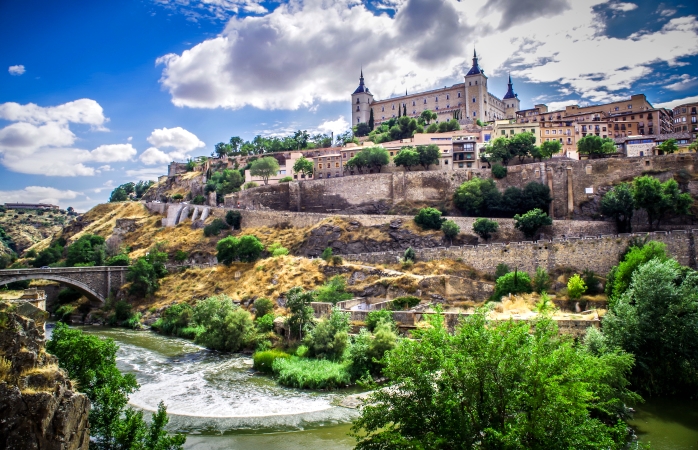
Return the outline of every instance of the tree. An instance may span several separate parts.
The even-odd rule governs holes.
[[[428,110],[425,110],[421,113],[419,118],[422,125],[429,125],[432,120],[436,120],[437,116],[437,114],[436,113],[432,111],[427,109]]]
[[[374,130],[375,125],[373,108],[371,108],[370,111],[369,120],[368,122],[369,132]]]
[[[257,318],[264,316],[268,314],[273,314],[275,305],[274,302],[266,298],[260,298],[254,301],[255,314]]]
[[[492,449],[515,448],[552,449],[564,448],[587,449],[605,448],[619,450],[624,448],[629,437],[627,426],[621,419],[625,404],[640,400],[638,396],[629,391],[627,378],[633,363],[633,356],[622,352],[597,356],[574,344],[573,340],[559,335],[555,321],[545,318],[533,324],[522,321],[489,322],[484,311],[465,317],[453,334],[448,332],[440,315],[430,318],[431,327],[416,331],[416,339],[401,340],[394,349],[385,355],[383,373],[393,384],[392,388],[379,389],[370,394],[352,428],[358,449]]]
[[[314,166],[313,161],[308,159],[302,156],[298,159],[297,159],[293,166],[293,171],[296,173],[300,173],[304,175],[304,176],[308,176],[312,175],[314,170]]]
[[[420,164],[420,158],[418,152],[412,147],[404,147],[397,153],[393,159],[396,166],[403,166],[406,170],[411,171],[411,167],[413,167]]]
[[[551,141],[547,141],[542,143],[536,150],[532,152],[532,157],[533,155],[535,160],[536,156],[541,162],[543,158],[551,158],[555,154],[559,153],[562,149],[562,146],[560,142],[556,140]]]
[[[427,171],[430,165],[437,165],[439,161],[441,155],[441,151],[437,145],[431,144],[432,145],[421,146],[417,146],[416,150],[419,156],[419,162]]]
[[[608,138],[604,138],[594,135],[588,135],[581,138],[577,143],[578,154],[582,154],[587,155],[591,158],[617,152],[616,151],[614,140]]]
[[[240,229],[241,227],[242,215],[240,211],[234,210],[230,210],[226,212],[225,218],[225,222],[229,225],[234,229]]]
[[[618,265],[613,267],[607,276],[606,291],[609,297],[609,306],[613,306],[618,299],[627,291],[630,286],[634,272],[641,266],[654,259],[665,262],[668,258],[666,254],[666,248],[665,244],[655,241],[650,241],[641,246],[631,246]]]
[[[279,163],[275,158],[271,157],[263,157],[252,162],[250,169],[250,174],[253,176],[258,176],[262,178],[265,184],[267,186],[269,177],[276,175],[279,171]]]
[[[298,149],[303,149],[307,147],[307,144],[310,137],[307,131],[303,130],[304,131],[299,130],[294,133],[293,139],[296,143]]]
[[[511,152],[509,144],[509,140],[505,137],[499,137],[492,140],[482,149],[482,154],[488,163],[490,162],[501,161],[504,166],[506,166],[511,158],[515,156]]]
[[[339,302],[353,298],[353,294],[346,292],[347,282],[342,276],[337,275],[328,280],[323,285],[316,289],[316,301],[320,302],[331,303],[335,305]]]
[[[550,277],[548,273],[544,268],[540,266],[536,268],[536,272],[532,281],[532,285],[533,289],[536,293],[541,294],[545,292],[550,288],[551,282]]]
[[[243,348],[250,343],[254,330],[254,325],[250,313],[233,304],[232,299],[225,295],[209,297],[199,301],[194,309],[192,321],[204,329],[195,337],[195,342],[210,349],[223,351],[236,352]]]
[[[447,237],[452,245],[453,238],[457,237],[460,232],[460,228],[458,224],[452,220],[445,220],[441,226],[441,228],[444,233],[445,237]]]
[[[653,259],[638,267],[633,275],[629,288],[611,308],[604,318],[603,331],[611,348],[620,348],[635,355],[637,363],[632,374],[633,386],[651,396],[662,395],[675,395],[692,396],[698,388],[698,339],[698,300],[695,293],[698,286],[698,276],[696,272],[682,267],[674,260]]]
[[[222,158],[223,156],[227,156],[232,150],[231,146],[228,144],[221,142],[220,142],[215,145],[214,150],[215,154],[219,157],[217,158]]]
[[[635,207],[633,197],[632,187],[627,183],[621,183],[606,193],[600,203],[600,210],[603,215],[613,218],[616,222],[618,233],[627,233],[631,232],[631,222]]]
[[[468,216],[481,216],[490,215],[499,208],[501,200],[501,196],[493,180],[480,178],[476,177],[461,184],[456,191],[453,198],[455,206],[464,214]]]
[[[689,145],[688,150],[694,152],[698,152],[698,140],[696,141],[695,141]]]
[[[520,162],[523,162],[525,158],[531,155],[535,148],[535,142],[536,138],[534,134],[530,132],[523,132],[515,135],[509,139],[508,144],[509,153],[514,157],[518,157]]]
[[[579,274],[574,274],[568,281],[567,287],[568,293],[569,298],[574,300],[578,299],[586,292],[587,288],[585,283]]]
[[[331,315],[326,319],[320,321],[305,337],[304,342],[308,347],[310,355],[320,359],[325,359],[334,360],[341,359],[348,345],[349,317],[349,313],[343,312],[337,308],[333,308]]]
[[[438,230],[442,228],[442,224],[447,220],[441,217],[442,213],[438,210],[434,208],[427,207],[421,209],[414,219],[415,223],[424,229],[431,229]]]
[[[233,155],[239,153],[241,149],[242,144],[245,143],[243,139],[237,136],[235,136],[230,138],[229,143],[231,152]]]
[[[499,164],[495,164],[492,168],[491,170],[492,174],[496,179],[500,179],[505,178],[508,172],[507,168]]]
[[[218,242],[216,247],[217,251],[217,257],[218,261],[226,265],[230,265],[234,261],[239,260],[243,262],[254,262],[261,256],[264,246],[255,235],[245,235],[240,237],[230,236],[222,239]]]
[[[651,176],[642,176],[635,179],[633,183],[633,198],[636,209],[644,209],[647,215],[650,229],[653,229],[655,221],[658,228],[661,219],[671,212],[678,215],[687,213],[693,202],[690,194],[680,192],[678,184],[673,178],[662,183],[657,179]]]
[[[103,265],[106,259],[106,252],[105,239],[97,235],[85,234],[67,248],[66,255],[66,266],[73,267],[77,264],[82,264]]]
[[[512,272],[508,272],[496,279],[494,296],[498,301],[504,296],[509,294],[530,293],[532,290],[532,285],[528,273],[515,270]]]
[[[323,250],[321,257],[324,261],[328,262],[332,259],[333,255],[333,251],[331,247],[328,247]]]
[[[164,430],[168,420],[165,407],[161,402],[158,407],[158,412],[153,416],[150,426],[144,422],[142,412],[127,408],[128,396],[139,388],[133,374],[122,375],[116,367],[116,354],[119,347],[110,339],[102,339],[58,323],[53,331],[52,338],[46,343],[46,350],[58,358],[59,366],[67,372],[69,378],[75,381],[81,391],[89,398],[91,405],[89,415],[91,442],[97,449],[121,449],[170,450],[181,449],[186,439],[181,433],[170,437]]]
[[[477,218],[473,224],[473,231],[479,236],[486,241],[487,241],[491,238],[493,234],[497,232],[499,228],[499,223],[495,221],[485,218]]]
[[[209,178],[205,187],[205,193],[216,192],[216,200],[219,204],[223,201],[223,197],[228,194],[239,191],[244,181],[244,176],[239,170],[229,169],[224,169],[224,170],[214,172]]]
[[[129,291],[132,294],[147,296],[154,293],[159,287],[158,279],[164,277],[167,273],[165,262],[167,261],[167,253],[159,251],[157,246],[147,253],[145,257],[139,257],[129,268],[127,274],[127,281],[132,282]]]
[[[363,173],[363,169],[366,168],[373,167],[377,172],[381,171],[382,166],[389,164],[390,160],[388,152],[383,147],[369,147],[363,149],[359,152],[347,162],[347,167],[351,168],[355,168],[361,173]]]
[[[536,234],[540,227],[552,225],[552,219],[540,209],[536,208],[527,212],[527,213],[520,215],[518,214],[514,216],[515,224],[515,228],[523,232],[527,238],[533,238]]]
[[[109,202],[120,202],[128,200],[128,195],[125,191],[125,190],[120,187],[117,187],[112,191],[110,195]]]
[[[286,306],[290,313],[285,320],[290,334],[302,339],[307,326],[311,323],[314,314],[313,309],[310,305],[315,299],[315,294],[311,291],[306,291],[301,287],[298,286],[293,288],[286,293]]]
[[[367,136],[370,132],[371,131],[370,126],[366,123],[361,122],[363,123],[358,123],[355,127],[354,135],[358,137],[360,137]]]
[[[677,151],[678,151],[678,146],[675,139],[667,139],[667,140],[663,142],[657,146],[657,149],[663,153],[661,154],[671,154]]]

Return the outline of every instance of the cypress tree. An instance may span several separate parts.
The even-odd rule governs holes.
[[[371,107],[370,114],[368,124],[370,131],[373,131],[374,129],[374,113],[372,108]]]

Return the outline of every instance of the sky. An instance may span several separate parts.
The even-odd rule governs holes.
[[[698,99],[698,2],[687,0],[661,3],[649,0],[307,0],[276,1],[242,0],[63,0],[56,2],[33,0],[0,0],[0,159],[0,202],[48,202],[82,211],[107,200],[112,189],[125,182],[152,179],[166,173],[167,162],[212,153],[215,144],[236,136],[251,140],[255,135],[285,135],[297,130],[338,134],[348,129],[351,116],[350,95],[357,86],[360,69],[376,99],[461,83],[476,49],[493,95],[504,96],[509,73],[524,109],[543,102],[553,109],[569,104],[597,104],[644,92],[654,106],[670,107]]]

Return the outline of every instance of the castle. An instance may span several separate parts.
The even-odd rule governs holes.
[[[516,112],[520,110],[520,100],[514,92],[511,77],[509,77],[508,89],[502,100],[489,92],[487,83],[488,78],[479,66],[477,54],[474,50],[472,66],[464,78],[464,82],[440,89],[402,96],[384,100],[375,100],[365,83],[362,70],[359,85],[351,96],[352,108],[352,125],[369,122],[372,108],[375,127],[383,122],[404,115],[417,119],[424,110],[431,110],[437,114],[437,122],[457,119],[463,124],[479,121],[486,122],[503,119],[516,119]]]

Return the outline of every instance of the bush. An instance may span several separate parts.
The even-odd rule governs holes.
[[[501,264],[498,264],[495,270],[494,276],[495,280],[505,275],[511,271],[508,265],[504,263],[499,263]]]
[[[240,211],[234,210],[230,210],[226,212],[225,219],[226,223],[234,229],[241,229],[241,224],[242,216]]]
[[[295,388],[308,389],[334,389],[344,387],[350,384],[351,378],[345,364],[324,360],[291,357],[289,358],[276,358],[273,362],[273,371],[277,376],[277,381],[282,385]]]
[[[369,312],[366,319],[366,325],[368,330],[372,332],[376,329],[379,324],[385,323],[393,327],[395,326],[392,311],[386,309]]]
[[[255,320],[255,324],[258,330],[263,333],[267,333],[273,330],[273,325],[275,317],[273,313],[269,313],[262,316],[258,316]]]
[[[132,307],[128,302],[121,300],[114,304],[114,311],[108,318],[107,323],[111,326],[124,326],[132,328],[134,324],[133,320],[134,316],[138,318],[138,328],[140,325],[140,313],[133,314]]]
[[[125,267],[130,265],[130,260],[128,254],[123,254],[123,253],[114,256],[108,259],[107,258],[106,265],[109,266],[123,266]]]
[[[321,257],[322,259],[329,263],[330,262],[333,255],[333,253],[332,248],[328,247],[323,250]]]
[[[507,168],[501,165],[497,164],[493,165],[491,170],[494,177],[498,179],[501,179],[507,176]]]
[[[552,225],[552,219],[540,209],[536,208],[522,215],[514,215],[515,227],[524,233],[525,236],[530,239],[534,237],[541,226],[547,226]]]
[[[535,292],[540,294],[546,291],[550,288],[551,284],[550,278],[548,273],[545,269],[541,267],[537,267],[535,275],[532,284],[533,289]]]
[[[205,236],[207,237],[220,235],[222,230],[226,230],[230,227],[220,218],[215,218],[210,224],[205,226],[203,230]]]
[[[444,234],[450,241],[452,245],[453,238],[457,237],[460,232],[460,228],[457,223],[452,220],[447,220],[443,223],[441,228]]]
[[[72,305],[62,305],[53,313],[57,321],[65,323],[69,323],[71,316],[75,311],[76,307]]]
[[[184,334],[183,330],[190,328],[190,324],[193,316],[193,309],[189,304],[182,302],[170,306],[162,312],[161,316],[151,327],[164,334],[182,337],[188,337],[192,334],[190,329]]]
[[[593,270],[585,269],[582,274],[582,278],[584,283],[587,287],[586,293],[589,295],[596,295],[601,293],[602,291],[600,287],[600,283],[599,279]]]
[[[397,341],[397,336],[392,326],[385,322],[379,322],[373,337],[366,329],[362,329],[359,334],[355,339],[348,352],[348,358],[350,364],[348,369],[352,379],[357,379],[366,378],[380,373],[384,365],[382,359],[386,351],[393,349],[396,345]]]
[[[639,247],[637,246],[632,246],[618,265],[613,268],[607,277],[607,284],[606,288],[610,301],[609,306],[612,306],[615,301],[627,290],[630,285],[633,274],[640,266],[655,258],[663,262],[667,260],[665,244],[655,241],[651,241]]]
[[[287,176],[282,178],[279,180],[279,183],[287,183],[293,181],[293,178],[291,176]]]
[[[244,189],[248,189],[255,188],[259,186],[258,183],[254,182],[249,182],[244,185]]]
[[[105,238],[97,235],[85,234],[69,246],[66,251],[66,266],[71,267],[78,267],[77,264],[90,264],[99,266],[104,265],[106,258]]]
[[[276,359],[282,358],[287,359],[292,356],[288,354],[279,350],[268,350],[266,351],[259,351],[254,353],[253,358],[253,368],[258,371],[269,374],[273,374],[273,364]]]
[[[122,326],[126,328],[133,329],[140,329],[141,327],[141,322],[140,324],[141,317],[141,313],[139,312],[134,314],[130,317],[130,318],[123,322]]]
[[[238,260],[244,262],[253,262],[260,258],[264,245],[260,242],[258,238],[252,235],[244,235],[239,238],[230,236],[220,240],[217,245],[217,255],[218,261],[229,266],[234,261]]]
[[[412,262],[413,264],[416,260],[416,255],[414,250],[412,247],[408,247],[404,253],[403,260],[403,261],[408,262]]]
[[[210,297],[197,303],[192,318],[195,323],[203,328],[202,332],[196,337],[195,342],[210,349],[234,352],[238,351],[250,343],[255,328],[250,314],[236,306],[229,297],[222,295]]]
[[[329,318],[321,320],[319,322],[304,339],[304,344],[308,346],[310,356],[322,359],[340,360],[343,356],[348,344],[349,314],[334,308]]]
[[[499,228],[498,222],[484,218],[477,218],[473,224],[473,231],[479,236],[487,242],[492,236],[492,234],[497,232]]]
[[[281,246],[281,244],[277,242],[275,242],[268,247],[267,250],[273,257],[284,256],[289,254],[289,252],[287,248]]]
[[[178,201],[176,200],[181,200],[185,197],[183,195],[178,193],[172,196],[172,199]]]
[[[500,300],[504,296],[510,294],[528,293],[532,292],[531,281],[529,275],[525,272],[514,271],[497,278],[494,296],[496,300]]]
[[[578,299],[585,293],[587,288],[584,282],[578,274],[574,274],[569,280],[567,285],[568,293],[569,298],[574,300]]]
[[[266,298],[259,298],[254,301],[254,307],[256,312],[255,313],[256,317],[261,317],[274,312],[274,306],[275,306],[274,302]]]
[[[342,276],[336,275],[326,282],[316,290],[316,302],[326,302],[336,305],[337,302],[347,300],[353,298],[353,294],[346,292],[346,281]]]
[[[440,230],[445,219],[441,217],[442,213],[438,209],[427,207],[429,208],[422,208],[419,212],[414,219],[415,223],[424,229]]]
[[[334,266],[338,266],[343,264],[343,259],[342,257],[338,255],[334,255],[331,260],[332,265]]]
[[[192,204],[199,205],[203,205],[206,201],[206,197],[202,195],[196,195],[191,201]]]
[[[189,254],[187,252],[180,250],[175,251],[174,260],[178,262],[182,262],[188,259],[189,258]]]
[[[392,307],[396,310],[403,310],[412,308],[420,303],[421,301],[420,297],[410,296],[399,297],[395,298],[392,302]]]

